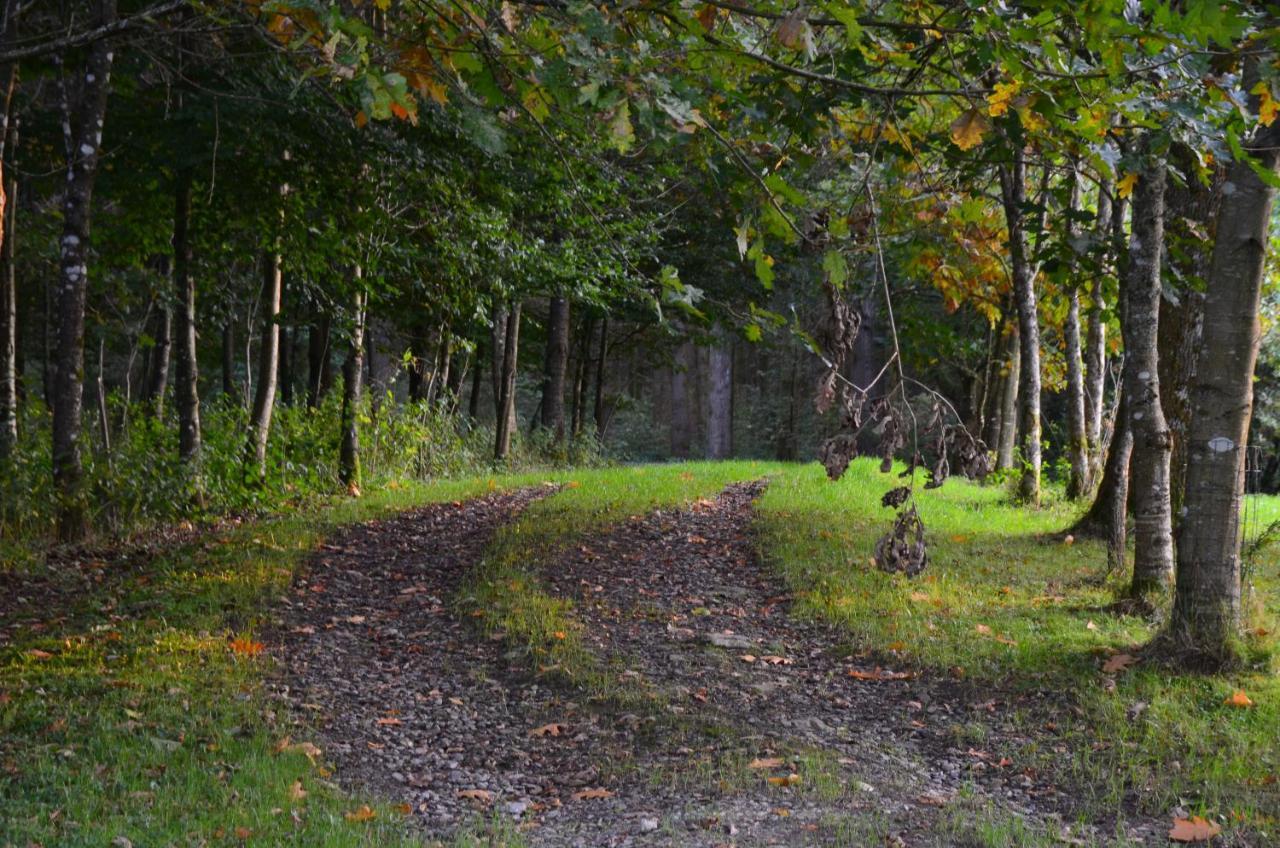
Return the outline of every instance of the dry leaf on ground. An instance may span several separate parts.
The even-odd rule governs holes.
[[[1220,833],[1222,829],[1220,825],[1198,816],[1194,816],[1189,819],[1174,818],[1173,826],[1169,832],[1169,837],[1172,841],[1188,843],[1197,842],[1206,842],[1212,839]]]

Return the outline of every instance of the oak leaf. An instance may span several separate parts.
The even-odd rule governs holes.
[[[1197,842],[1206,842],[1212,839],[1221,832],[1221,825],[1198,816],[1194,816],[1189,819],[1175,818],[1172,827],[1169,832],[1169,840],[1186,843]]]
[[[1137,662],[1138,659],[1126,653],[1119,653],[1107,659],[1102,668],[1103,672],[1109,674],[1113,674],[1127,670],[1127,668]]]
[[[1117,193],[1119,197],[1126,198],[1130,196],[1138,181],[1138,175],[1135,173],[1127,173],[1117,182]]]
[[[965,111],[950,124],[950,137],[953,143],[962,150],[966,151],[982,143],[984,135],[990,128],[990,124],[987,119],[977,108]]]

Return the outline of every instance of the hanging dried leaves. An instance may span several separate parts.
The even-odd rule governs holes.
[[[861,326],[862,318],[860,304],[847,301],[829,280],[823,287],[827,305],[827,314],[817,336],[829,365],[819,382],[815,405],[819,414],[825,413],[836,400],[836,387],[839,371],[852,350]]]
[[[892,529],[878,540],[875,547],[875,560],[878,567],[884,571],[905,573],[909,576],[914,576],[922,572],[927,565],[928,557],[924,534],[924,526],[914,505],[899,512]]]
[[[829,478],[833,481],[838,480],[845,472],[852,459],[858,456],[857,437],[852,433],[841,433],[826,440],[821,447],[819,454],[819,460],[823,465]]]

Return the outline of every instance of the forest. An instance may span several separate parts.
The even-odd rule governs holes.
[[[0,0],[0,846],[426,845],[431,846],[847,846],[1276,845],[1280,835],[1280,233],[1280,3],[1226,0]]]

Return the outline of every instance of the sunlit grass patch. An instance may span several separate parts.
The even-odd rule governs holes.
[[[799,612],[839,622],[857,649],[871,652],[880,663],[918,666],[999,685],[1008,692],[1050,691],[1049,704],[1021,715],[1021,721],[1043,723],[1048,709],[1060,751],[1037,743],[1021,753],[1071,775],[1094,809],[1118,811],[1123,800],[1155,816],[1183,803],[1198,811],[1234,816],[1237,822],[1275,836],[1274,810],[1280,809],[1280,746],[1273,731],[1280,726],[1280,682],[1269,654],[1280,600],[1280,570],[1274,557],[1257,557],[1250,570],[1252,646],[1260,665],[1229,678],[1205,678],[1142,667],[1105,675],[1100,668],[1109,656],[1137,649],[1154,635],[1159,624],[1108,610],[1122,577],[1107,574],[1107,555],[1101,542],[1067,537],[1076,512],[1056,498],[1040,511],[1017,507],[1002,488],[953,479],[940,489],[916,492],[927,529],[931,560],[924,574],[914,579],[879,572],[871,559],[876,538],[888,529],[893,513],[878,503],[883,491],[900,483],[870,460],[858,460],[840,482],[830,483],[817,465],[796,466],[776,476],[757,507],[764,555],[786,577],[797,597]],[[1252,504],[1258,516],[1280,515],[1280,498],[1258,498]],[[1246,690],[1254,705],[1236,709],[1223,702],[1236,688]]]

